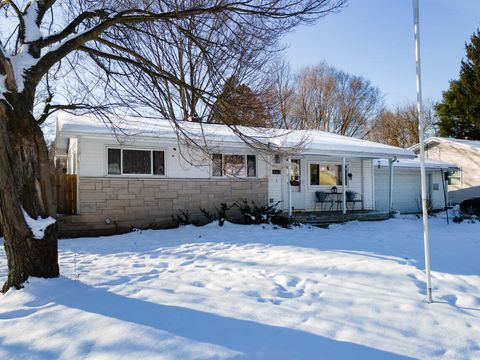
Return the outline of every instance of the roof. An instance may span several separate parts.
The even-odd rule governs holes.
[[[246,127],[240,126],[236,128],[242,133],[266,145],[270,144],[285,149],[296,147],[301,143],[302,147],[297,153],[304,154],[361,156],[375,158],[383,157],[388,158],[414,158],[415,154],[410,150],[359,139],[316,130],[292,130]],[[116,132],[103,121],[95,116],[87,115],[79,116],[60,111],[57,116],[57,141],[59,148],[65,147],[67,139],[81,136],[90,137],[112,137],[115,133],[140,137],[155,138],[172,141],[177,141],[177,130],[173,122],[163,119],[128,117],[110,117],[111,121],[115,124]],[[178,121],[181,131],[187,133],[190,137],[202,140],[204,135],[206,141],[217,144],[230,144],[245,145],[244,141],[228,126],[219,124],[196,123],[185,121]]]
[[[440,170],[454,171],[459,169],[456,165],[448,163],[442,161],[425,158],[425,165],[426,169],[433,170],[437,169]],[[414,159],[399,159],[394,162],[394,167],[402,168],[406,168],[419,169],[420,167],[420,161],[418,157]],[[380,165],[382,167],[389,167],[388,159],[374,159],[374,165],[376,166]]]
[[[480,152],[480,141],[478,140],[472,140],[458,139],[447,137],[431,137],[425,140],[426,145],[437,143],[450,143],[462,146],[462,147],[466,147],[475,150],[479,150]],[[418,150],[419,146],[419,144],[413,145],[410,149],[414,151]]]

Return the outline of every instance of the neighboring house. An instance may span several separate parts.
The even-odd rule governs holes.
[[[374,159],[383,158],[389,159],[414,158],[413,151],[372,142],[319,131],[291,131],[274,129],[240,128],[243,133],[262,146],[263,150],[249,146],[227,126],[222,125],[181,122],[181,131],[167,120],[131,118],[114,120],[123,128],[115,131],[106,127],[102,121],[90,116],[75,116],[61,111],[57,117],[56,142],[56,158],[66,163],[66,172],[78,176],[77,199],[77,215],[64,219],[73,230],[92,229],[92,233],[111,230],[113,225],[120,230],[134,227],[167,226],[171,224],[171,216],[186,208],[195,216],[200,216],[200,208],[211,210],[223,202],[231,204],[243,198],[262,204],[279,202],[285,212],[315,210],[315,191],[329,191],[336,185],[339,193],[354,191],[361,195],[362,201],[355,209],[375,210],[375,188]],[[176,134],[180,131],[188,134],[191,139],[208,148],[210,157],[178,140]],[[346,213],[344,201],[336,206]],[[277,153],[266,151],[275,146]]]
[[[394,165],[392,209],[404,213],[417,213],[421,212],[421,185],[420,162],[418,158],[415,159],[403,159],[395,161]],[[428,203],[432,210],[443,210],[448,203],[448,192],[444,174],[459,170],[455,165],[429,159],[426,159],[425,163],[426,173],[427,195]],[[374,160],[374,165],[375,209],[380,211],[389,209],[390,205],[388,196],[389,188],[389,167],[388,160],[384,159]]]
[[[450,138],[432,137],[425,140],[425,157],[442,161],[456,165],[460,169],[451,173],[448,184],[449,197],[452,204],[456,204],[466,199],[476,197],[480,197],[480,141],[466,140]],[[416,145],[411,149],[418,154],[420,148]]]

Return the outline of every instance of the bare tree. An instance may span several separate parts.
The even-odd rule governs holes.
[[[268,108],[270,112],[271,121],[275,127],[287,129],[291,128],[292,112],[295,95],[295,91],[293,82],[293,78],[289,64],[284,58],[278,57],[269,68],[269,76],[267,79],[267,87],[264,95],[269,103]]]
[[[365,137],[368,132],[371,123],[383,107],[383,100],[379,89],[375,87],[367,80],[361,77],[348,74],[324,63],[301,69],[295,78],[295,93],[293,102],[291,106],[292,118],[291,122],[293,127],[305,129],[316,129],[349,136]]]
[[[0,27],[0,222],[5,241],[9,272],[3,291],[13,286],[19,289],[29,276],[56,277],[59,273],[57,249],[57,229],[55,224],[48,226],[39,241],[26,220],[56,216],[46,144],[40,126],[57,109],[70,109],[98,107],[103,109],[115,103],[115,99],[108,97],[122,88],[115,78],[133,76],[140,72],[149,74],[152,80],[192,88],[182,77],[160,66],[162,60],[148,57],[151,53],[138,51],[121,41],[127,29],[139,35],[136,39],[151,36],[163,36],[164,43],[176,48],[178,43],[162,33],[151,33],[151,24],[156,24],[167,33],[169,28],[183,31],[187,19],[202,21],[202,17],[228,19],[228,23],[239,27],[254,24],[258,33],[267,32],[282,34],[298,24],[311,22],[339,8],[345,0],[315,0],[281,1],[261,0],[229,1],[223,0],[188,1],[161,0],[148,2],[140,0],[88,0],[77,2],[65,0],[1,0],[0,7],[2,19]],[[94,61],[95,66],[86,74],[78,73],[78,78],[85,81],[71,86],[81,91],[79,96],[69,99],[69,95],[58,96],[58,88],[49,82],[63,72],[77,72],[76,61],[85,59],[87,53]],[[90,89],[94,95],[102,84],[108,101],[104,104],[96,96],[81,95],[82,89]],[[222,42],[221,30],[212,42]],[[42,103],[42,109],[35,113],[34,107]],[[211,60],[212,74],[217,64]],[[190,37],[194,42],[197,36],[191,33]]]
[[[371,140],[390,145],[405,148],[415,145],[419,141],[418,122],[418,114],[416,104],[408,104],[403,106],[399,106],[392,111],[388,110],[382,111],[374,122],[368,136]],[[429,105],[424,109],[425,119],[425,133],[429,136],[435,135],[436,130],[435,120],[433,113],[433,106]]]

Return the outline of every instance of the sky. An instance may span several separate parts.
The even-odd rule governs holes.
[[[283,39],[286,47],[286,58],[290,63],[293,70],[324,61],[339,69],[352,74],[363,76],[384,93],[386,105],[392,107],[415,101],[416,97],[415,65],[413,23],[413,9],[412,0],[349,0],[347,7],[337,14],[329,15],[319,21],[316,25],[299,27]],[[448,89],[449,81],[458,77],[461,59],[465,56],[465,44],[480,25],[480,0],[420,0],[420,27],[423,93],[425,101],[441,101],[442,91]]]

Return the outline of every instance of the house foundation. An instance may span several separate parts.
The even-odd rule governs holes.
[[[106,178],[80,177],[78,183],[78,215],[65,216],[59,219],[59,232],[61,237],[96,236],[127,232],[134,228],[167,228],[175,225],[171,216],[187,209],[192,219],[202,223],[208,221],[199,209],[205,209],[211,213],[222,203],[232,204],[242,199],[253,201],[260,205],[266,204],[268,200],[268,192],[267,179],[258,178],[252,179],[184,179]],[[238,211],[232,210],[232,216],[238,215]]]

